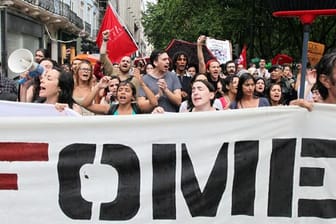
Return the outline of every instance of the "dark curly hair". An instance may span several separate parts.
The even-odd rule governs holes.
[[[178,51],[180,52],[176,52],[173,57],[172,60],[172,66],[175,71],[176,69],[176,63],[180,56],[181,57],[182,55],[185,56],[186,60],[186,64],[188,67],[188,57],[187,53],[186,53],[182,51]]]

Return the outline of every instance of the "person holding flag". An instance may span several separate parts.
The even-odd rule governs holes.
[[[133,77],[131,73],[131,56],[138,48],[133,39],[129,34],[124,26],[120,22],[113,9],[111,5],[108,5],[97,37],[96,42],[100,50],[100,60],[103,66],[105,74],[109,75],[118,75],[121,81],[129,80],[136,86],[138,91],[139,84]],[[118,62],[120,71],[116,74],[114,69],[113,62]]]
[[[107,47],[108,43],[110,40],[110,30],[104,30],[102,34],[103,34],[103,41],[100,50],[100,59],[104,69],[105,74],[110,75],[116,75],[121,79],[119,80],[123,81],[127,80],[132,81],[133,77],[131,73],[131,60],[130,56],[125,55],[120,59],[119,64],[119,70],[117,74],[114,74],[117,72],[115,72],[113,64],[109,57],[109,54],[107,54]],[[137,85],[137,82],[132,84]]]
[[[147,107],[154,107],[158,105],[158,100],[150,89],[143,80],[139,69],[135,68],[131,72],[131,58],[128,56],[123,56],[120,61],[119,66],[119,71],[117,75],[121,81],[127,81],[132,83],[136,88],[137,97],[139,96],[140,86],[148,100],[148,103],[140,102],[139,106],[145,108],[142,110],[147,111]],[[110,30],[106,30],[102,32],[103,36],[103,42],[101,46],[100,52],[101,56],[104,60],[102,60],[106,74],[111,74],[114,68],[113,64],[110,60],[106,55],[106,49],[107,43],[110,38]]]
[[[96,42],[100,49],[105,40],[106,42],[106,46],[108,57],[111,62],[119,62],[123,56],[130,56],[139,49],[138,48],[135,42],[124,25],[122,25],[113,9],[112,5],[108,5],[99,30],[97,37]],[[109,30],[109,37],[104,36],[103,32]]]

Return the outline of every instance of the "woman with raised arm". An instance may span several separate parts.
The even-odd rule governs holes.
[[[87,109],[97,114],[108,115],[132,115],[141,113],[140,109],[136,102],[136,88],[133,83],[128,80],[120,82],[117,89],[117,93],[116,98],[118,102],[117,104],[93,104],[86,106]],[[94,86],[92,93],[88,97],[94,98],[95,94],[97,94],[99,90],[107,87],[109,82],[109,77],[104,77]]]

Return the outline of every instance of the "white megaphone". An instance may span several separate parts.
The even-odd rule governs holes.
[[[8,59],[8,66],[11,71],[15,73],[23,73],[27,71],[29,71],[29,76],[33,78],[42,75],[44,71],[44,68],[40,65],[38,63],[34,62],[34,58],[32,53],[29,50],[25,49],[18,49],[11,53],[11,54]],[[27,80],[26,78],[22,78],[19,80],[19,84],[24,84]]]

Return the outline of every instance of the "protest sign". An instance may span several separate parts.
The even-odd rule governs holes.
[[[232,60],[232,46],[230,41],[228,40],[218,40],[213,38],[209,38],[209,36],[206,40],[206,45],[207,47],[217,59],[220,63],[220,64],[224,64],[228,61]]]

